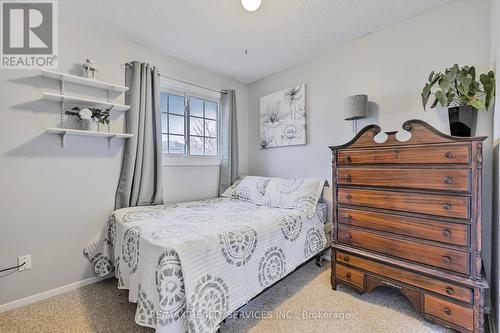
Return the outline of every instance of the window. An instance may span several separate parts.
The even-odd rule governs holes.
[[[163,149],[164,153],[175,155],[185,155],[186,151],[185,128],[185,100],[184,96],[165,93],[161,93],[161,99],[162,135]]]
[[[218,113],[219,105],[218,101],[199,97],[191,96],[187,93],[183,94],[164,91],[161,94],[161,107],[163,152],[168,155],[187,156],[218,156]]]

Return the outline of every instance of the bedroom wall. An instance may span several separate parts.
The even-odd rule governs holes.
[[[404,121],[414,118],[425,120],[439,130],[449,133],[446,111],[442,109],[423,111],[419,94],[431,70],[441,70],[456,63],[474,65],[480,73],[490,69],[491,34],[490,16],[490,0],[467,1],[459,0],[422,14],[388,29],[351,42],[296,66],[252,83],[249,89],[249,173],[253,175],[263,175],[287,177],[323,177],[331,180],[331,169],[329,145],[337,145],[349,141],[353,136],[351,122],[343,121],[343,98],[354,94],[367,93],[370,103],[370,117],[359,121],[358,128],[374,123],[379,124],[385,131],[398,130]],[[306,105],[308,116],[308,144],[304,146],[287,147],[261,150],[259,136],[259,101],[260,97],[302,82],[306,83]],[[484,146],[484,199],[483,203],[484,235],[484,252],[486,271],[491,272],[491,241],[492,127],[492,112],[479,112],[477,134],[490,136]]]
[[[88,262],[82,255],[82,249],[103,226],[107,216],[113,210],[115,193],[121,166],[123,141],[114,141],[108,150],[106,139],[68,137],[65,149],[60,147],[58,135],[44,134],[44,128],[58,126],[60,105],[56,103],[41,100],[43,90],[57,92],[58,82],[40,77],[37,71],[15,70],[0,70],[0,268],[15,265],[18,256],[31,254],[33,269],[26,271],[0,275],[0,312],[3,304],[94,276]],[[105,35],[102,31],[93,31],[90,27],[82,28],[72,23],[60,20],[59,57],[59,71],[79,74],[80,62],[87,57],[95,58],[100,69],[99,76],[101,80],[119,83],[124,83],[124,69],[119,65],[131,60],[146,61],[156,65],[163,74],[216,88],[227,88],[236,89],[240,139],[240,173],[247,173],[247,85],[171,58],[162,56],[150,50],[129,42]],[[219,166],[165,166],[165,196],[167,201],[177,201],[211,197],[217,194]],[[112,129],[123,131],[124,119],[122,114],[116,117]],[[101,91],[86,91],[98,97],[103,97]]]

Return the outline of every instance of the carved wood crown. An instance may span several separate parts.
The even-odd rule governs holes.
[[[403,130],[409,132],[412,136],[406,141],[399,141],[396,137],[397,131],[385,132],[387,135],[387,139],[383,142],[376,142],[374,138],[378,134],[380,133],[381,129],[378,125],[369,125],[363,128],[352,140],[345,144],[336,146],[329,146],[332,150],[344,148],[376,147],[406,145],[433,144],[440,143],[482,141],[488,137],[457,137],[444,134],[422,120],[413,119],[405,122],[402,126]]]

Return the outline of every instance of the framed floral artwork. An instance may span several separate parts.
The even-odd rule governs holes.
[[[261,147],[263,149],[286,146],[299,145],[306,144],[306,124],[305,101],[305,84],[303,83],[293,87],[261,97],[260,100],[260,125]]]

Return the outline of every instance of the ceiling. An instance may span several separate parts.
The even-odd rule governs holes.
[[[263,0],[260,9],[255,12],[246,12],[238,0],[65,0],[59,2],[61,16],[73,22],[83,22],[87,26],[118,36],[167,55],[247,83],[251,82],[296,64],[346,42],[383,29],[450,1],[446,0]]]

